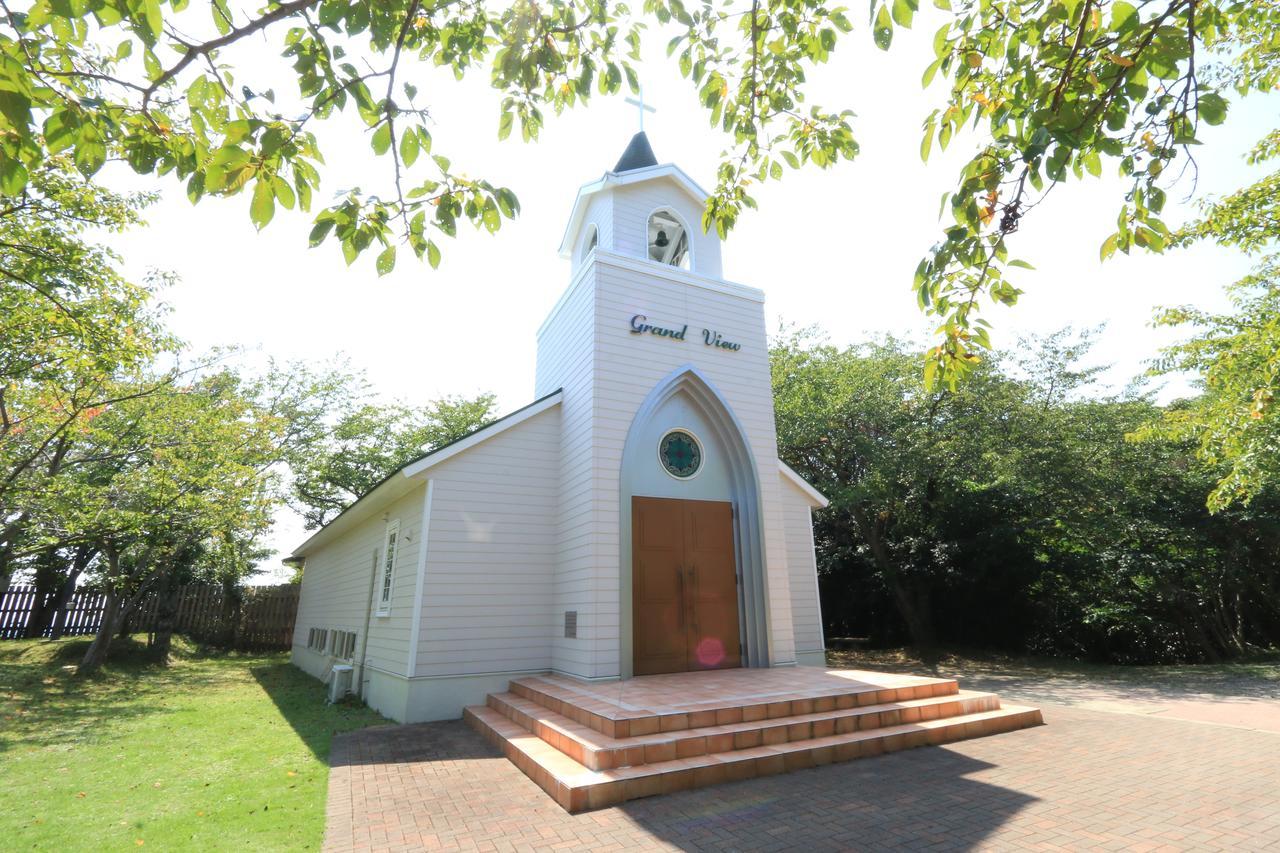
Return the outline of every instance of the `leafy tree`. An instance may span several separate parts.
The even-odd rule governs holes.
[[[7,83],[0,98],[0,193],[17,193],[50,155],[64,151],[87,176],[116,156],[140,173],[184,179],[189,196],[251,194],[250,216],[262,228],[279,206],[309,209],[324,165],[313,122],[346,117],[368,132],[373,153],[387,162],[387,178],[373,191],[353,188],[316,216],[311,242],[337,239],[348,261],[373,248],[379,273],[394,267],[398,242],[437,264],[439,235],[453,235],[461,219],[493,232],[519,209],[513,192],[466,174],[433,145],[427,122],[429,99],[408,78],[421,66],[439,67],[459,78],[484,72],[503,96],[496,129],[503,138],[519,123],[524,139],[536,137],[547,109],[558,112],[627,85],[634,89],[641,36],[654,22],[670,37],[667,47],[716,126],[729,138],[702,224],[724,233],[752,201],[750,187],[810,163],[822,168],[857,154],[848,115],[803,103],[806,73],[825,62],[852,26],[843,9],[808,0],[758,0],[721,4],[647,0],[636,10],[604,0],[519,1],[514,4],[273,0],[247,15],[218,0],[210,5],[104,0],[89,5],[37,0],[24,13],[6,8],[0,39]],[[1162,217],[1168,186],[1194,164],[1187,152],[1200,141],[1200,124],[1221,124],[1233,99],[1272,90],[1280,79],[1275,34],[1280,28],[1280,4],[1239,0],[934,0],[943,21],[923,83],[945,82],[941,105],[924,119],[923,156],[948,145],[971,123],[982,142],[943,205],[954,221],[916,271],[915,288],[922,308],[938,318],[941,340],[928,354],[925,379],[955,385],[992,345],[980,311],[984,299],[1012,305],[1021,293],[1008,269],[1028,264],[1010,257],[1011,238],[1054,185],[1115,169],[1129,185],[1103,252],[1165,249],[1174,239]],[[869,29],[874,44],[888,50],[897,28],[914,25],[918,0],[872,0]],[[278,68],[236,74],[235,53],[252,39],[278,51],[290,92],[270,89]]]
[[[1200,143],[1200,127],[1224,121],[1231,97],[1271,91],[1280,80],[1276,35],[1280,30],[1280,6],[1272,0],[1257,3],[1234,0],[1164,0],[1136,4],[1121,0],[964,0],[955,4],[939,1],[950,12],[934,39],[935,61],[925,70],[924,83],[947,81],[946,101],[925,122],[921,154],[927,159],[935,143],[943,149],[970,123],[982,133],[982,147],[963,168],[959,184],[943,203],[954,222],[916,271],[915,288],[922,308],[939,319],[942,340],[927,353],[926,379],[951,385],[971,371],[991,344],[986,323],[978,317],[983,298],[1012,305],[1021,292],[1007,274],[1008,268],[1030,265],[1010,257],[1010,240],[1055,184],[1115,170],[1128,184],[1113,233],[1100,248],[1103,257],[1137,248],[1160,252],[1175,242],[1173,232],[1161,218],[1168,185],[1194,166],[1190,148]],[[895,26],[911,25],[915,0],[885,0],[875,17],[877,42],[887,49]]]
[[[1263,256],[1253,272],[1229,288],[1235,311],[1228,314],[1211,314],[1189,306],[1159,311],[1157,324],[1196,330],[1192,337],[1168,349],[1156,366],[1157,372],[1192,371],[1202,378],[1205,392],[1200,401],[1168,412],[1161,428],[1146,427],[1139,436],[1159,434],[1192,437],[1197,441],[1201,460],[1226,469],[1208,496],[1209,507],[1217,512],[1237,501],[1248,502],[1280,475],[1280,327],[1280,255],[1273,251],[1275,238],[1280,232],[1280,171],[1273,171],[1244,189],[1205,205],[1205,216],[1182,229],[1177,236],[1184,243],[1208,239]],[[1280,131],[1274,131],[1250,152],[1251,163],[1271,161],[1280,151]],[[1260,45],[1245,54],[1260,62]],[[1280,53],[1266,54],[1272,63],[1280,63]]]
[[[225,367],[205,370],[184,385],[168,384],[162,393],[132,397],[110,406],[93,421],[87,443],[110,449],[115,463],[105,476],[61,479],[56,485],[77,498],[59,502],[62,507],[76,506],[77,512],[61,520],[75,535],[93,543],[103,556],[93,567],[90,580],[108,595],[103,625],[81,664],[80,672],[92,672],[106,658],[112,638],[128,615],[153,593],[159,598],[158,657],[165,658],[178,585],[195,580],[218,582],[242,580],[262,553],[261,538],[270,528],[272,513],[284,497],[281,467],[297,447],[299,433],[289,417],[332,389],[332,381],[311,382],[311,374],[274,371],[263,379],[248,379]]]
[[[847,555],[867,564],[890,596],[915,645],[928,657],[937,650],[934,598],[958,567],[953,559],[958,550],[946,531],[945,511],[957,501],[985,495],[1001,483],[1007,458],[1000,451],[1018,442],[1007,419],[989,417],[1001,398],[1020,389],[1000,386],[989,368],[976,374],[973,382],[955,394],[920,389],[917,359],[903,343],[893,340],[841,350],[828,345],[812,345],[812,338],[803,334],[783,340],[770,350],[780,450],[785,460],[816,483],[833,502],[824,517],[839,516],[838,531],[824,526],[820,552]]]
[[[803,105],[805,69],[826,62],[840,32],[851,28],[841,9],[801,0],[752,4],[749,8],[688,7],[680,0],[644,0],[642,19],[633,18],[627,5],[599,0],[519,0],[515,3],[323,0],[273,0],[245,15],[221,0],[208,4],[127,0],[74,3],[37,0],[24,12],[3,7],[5,29],[0,35],[5,85],[0,90],[0,193],[17,194],[51,154],[65,152],[85,175],[94,175],[109,158],[121,158],[140,174],[170,175],[185,181],[190,199],[250,193],[250,215],[259,228],[269,223],[277,207],[310,209],[324,161],[312,124],[343,117],[368,132],[372,152],[387,161],[387,178],[375,193],[353,188],[316,216],[312,243],[336,237],[349,263],[365,249],[377,249],[376,269],[382,274],[394,267],[398,241],[438,264],[438,235],[453,236],[461,219],[493,232],[520,208],[513,192],[467,175],[434,145],[428,126],[430,98],[413,83],[425,65],[454,75],[485,74],[503,95],[497,128],[503,138],[519,123],[524,139],[536,137],[547,109],[557,112],[638,82],[634,68],[646,19],[668,25],[678,33],[669,46],[716,124],[731,139],[705,223],[723,229],[732,224],[751,180],[781,176],[781,162],[826,166],[857,151],[845,116]],[[266,42],[286,66],[249,75],[228,61],[239,47]],[[282,70],[296,91],[277,93],[269,86]]]
[[[1167,349],[1157,368],[1161,371],[1190,370],[1202,377],[1204,393],[1200,398],[1169,410],[1158,424],[1144,426],[1135,433],[1140,439],[1160,435],[1195,439],[1201,460],[1225,471],[1209,491],[1209,507],[1217,512],[1236,502],[1248,502],[1269,486],[1280,482],[1280,353],[1280,256],[1272,256],[1251,275],[1230,288],[1235,312],[1217,315],[1188,307],[1164,310],[1158,318],[1162,324],[1195,328],[1195,336]]]
[[[73,462],[76,439],[103,409],[127,396],[150,393],[156,389],[137,382],[123,385],[163,352],[172,352],[177,344],[162,330],[160,310],[150,300],[161,279],[141,286],[123,279],[116,270],[116,257],[101,245],[85,240],[90,229],[112,232],[135,224],[146,197],[124,197],[87,183],[59,156],[36,169],[26,187],[0,211],[0,370],[0,583],[8,584],[19,543],[30,534],[29,520],[49,498],[48,484]],[[62,544],[48,540],[34,549]]]
[[[1194,444],[1175,435],[1134,443],[1125,436],[1160,417],[1161,409],[1134,391],[1109,396],[1096,387],[1099,368],[1081,367],[1090,337],[1064,333],[1023,343],[1018,354],[985,360],[954,393],[921,389],[914,346],[890,341],[838,349],[804,334],[783,337],[771,348],[780,454],[831,498],[831,506],[814,517],[827,631],[870,634],[881,643],[907,637],[928,657],[940,646],[959,644],[1129,662],[1218,659],[1280,642],[1280,528],[1276,490],[1262,490],[1255,506],[1209,515],[1202,498],[1218,472],[1196,462]]]
[[[351,400],[324,436],[300,446],[301,451],[290,458],[293,475],[291,504],[303,516],[308,530],[323,526],[352,502],[366,493],[406,462],[468,434],[492,418],[495,401],[493,394],[482,394],[474,398],[446,397],[418,407]],[[358,384],[353,378],[350,385]]]

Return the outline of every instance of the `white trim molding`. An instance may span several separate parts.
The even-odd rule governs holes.
[[[811,499],[813,505],[819,508],[824,508],[828,506],[830,501],[800,475],[779,459],[779,467],[781,474]]]
[[[407,659],[406,676],[411,678],[415,676],[417,659],[420,642],[421,621],[423,608],[423,595],[427,562],[427,552],[429,541],[429,532],[434,486],[434,481],[429,479],[426,484],[419,536],[414,603]]]
[[[395,570],[401,550],[400,520],[396,518],[387,522],[383,537],[375,616],[380,617],[389,617],[394,602]]]
[[[537,402],[482,429],[419,460],[404,467],[401,472],[404,477],[409,478],[418,476],[432,467],[458,455],[483,442],[561,403],[562,393],[557,391]]]

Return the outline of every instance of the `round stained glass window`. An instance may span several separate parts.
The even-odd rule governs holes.
[[[693,477],[699,470],[702,462],[702,449],[696,438],[691,434],[683,430],[672,430],[663,436],[659,445],[659,457],[663,466],[672,476],[682,479]]]

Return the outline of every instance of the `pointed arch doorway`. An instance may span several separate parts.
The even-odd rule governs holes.
[[[686,365],[661,380],[639,407],[628,432],[622,458],[620,506],[620,676],[768,664],[767,616],[757,472],[745,433],[725,400],[696,368]],[[673,434],[693,445],[697,466],[686,466],[685,447],[671,442]]]

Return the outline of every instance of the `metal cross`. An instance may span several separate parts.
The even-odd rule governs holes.
[[[639,98],[626,97],[626,103],[634,105],[638,107],[639,119],[639,130],[642,134],[645,131],[643,125],[645,112],[656,113],[656,108],[644,102],[643,86],[639,86]]]

